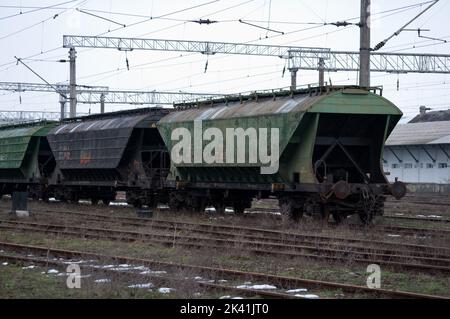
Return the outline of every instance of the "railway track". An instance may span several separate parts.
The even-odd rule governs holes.
[[[37,232],[83,238],[102,239],[130,242],[138,241],[167,246],[177,246],[193,248],[225,249],[237,249],[251,253],[284,257],[317,259],[338,262],[374,263],[395,268],[429,271],[450,272],[450,258],[446,256],[433,257],[425,253],[420,256],[407,254],[402,255],[384,251],[376,251],[361,247],[330,248],[317,245],[289,245],[284,243],[253,240],[222,239],[213,237],[182,235],[176,232],[170,233],[163,233],[132,231],[108,228],[86,227],[28,222],[5,220],[0,220],[0,229],[19,230],[25,232]]]
[[[441,229],[425,228],[414,227],[402,226],[375,226],[379,229],[385,231],[390,231],[395,230],[404,234],[413,235],[425,235],[439,237],[446,237],[450,236],[450,230]],[[419,217],[401,216],[389,215],[385,215],[384,218],[391,219],[422,221],[438,222],[449,223],[450,219],[424,218]],[[274,214],[279,213],[279,210],[274,208],[252,208],[247,211],[254,213],[260,212],[265,213],[269,213]]]
[[[424,216],[425,217],[410,216],[406,216],[388,215],[384,215],[383,218],[394,220],[399,220],[406,221],[404,220],[411,221],[423,221],[435,223],[450,223],[450,219],[448,218],[435,218]]]
[[[54,218],[63,215],[71,217],[77,216],[82,217],[84,222],[91,221],[115,223],[119,222],[123,226],[143,227],[148,226],[152,228],[172,231],[176,229],[188,232],[211,235],[217,238],[239,238],[251,240],[268,241],[293,245],[300,244],[314,244],[326,245],[332,247],[342,248],[353,247],[369,250],[375,245],[377,251],[383,249],[384,253],[389,254],[400,250],[411,255],[438,257],[443,256],[444,259],[450,256],[450,248],[400,243],[370,239],[362,239],[328,236],[317,234],[281,231],[277,230],[237,226],[221,225],[206,223],[200,223],[173,221],[150,218],[142,218],[123,216],[114,216],[102,214],[95,214],[67,211],[40,210],[39,214],[46,214]]]
[[[353,294],[366,294],[372,296],[376,296],[394,298],[404,298],[447,299],[446,297],[382,289],[372,289],[367,287],[337,283],[274,275],[270,274],[238,271],[238,270],[209,267],[185,264],[164,262],[153,260],[101,254],[86,252],[66,250],[4,242],[0,242],[0,247],[3,251],[0,257],[15,262],[38,262],[42,264],[61,263],[60,260],[51,260],[50,257],[61,258],[66,258],[66,261],[75,259],[84,258],[93,259],[99,261],[111,260],[117,263],[122,263],[157,267],[160,269],[171,269],[177,272],[184,271],[195,272],[200,275],[208,275],[209,277],[248,280],[269,282],[285,289],[290,288],[297,288],[301,286],[318,289],[331,289]],[[216,289],[232,290],[246,293],[265,294],[269,297],[293,297],[284,293],[274,292],[255,291],[234,287],[202,282],[203,285]],[[33,258],[23,256],[30,253],[41,256],[39,258],[34,256]],[[20,256],[10,254],[12,253],[21,254]]]
[[[157,275],[136,273],[132,272],[121,272],[121,276],[129,277],[131,279],[139,280],[148,279],[161,284],[173,283],[176,284],[190,283],[192,285],[211,291],[216,291],[232,292],[249,297],[254,297],[256,296],[264,298],[283,299],[296,299],[300,298],[292,294],[281,292],[277,292],[265,290],[246,288],[240,288],[222,284],[198,281],[191,281],[193,280],[164,276],[159,274]],[[47,258],[40,258],[25,256],[10,255],[0,254],[0,259],[12,263],[19,264],[30,263],[34,265],[40,265],[46,267],[50,266],[61,269],[63,272],[65,267],[67,267],[67,261],[55,260],[50,260]],[[106,273],[109,274],[117,274],[116,270],[112,270],[107,268],[103,268],[99,269],[100,265],[81,265],[79,263],[80,269]]]

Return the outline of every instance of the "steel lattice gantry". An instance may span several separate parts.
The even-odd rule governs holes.
[[[217,94],[197,93],[175,92],[147,91],[148,92],[138,91],[125,91],[115,90],[106,92],[91,90],[92,91],[77,92],[77,101],[80,103],[90,104],[101,103],[103,98],[103,103],[112,104],[122,104],[143,105],[147,104],[156,105],[172,105],[176,103],[188,102],[192,101],[209,99],[215,96],[224,96]]]
[[[60,119],[60,112],[31,111],[10,111],[0,110],[0,125],[17,124],[15,123],[30,122],[40,120],[56,121]],[[82,113],[77,113],[77,116],[82,116],[88,114]]]
[[[401,73],[425,73],[450,74],[450,55],[438,54],[395,53],[389,53],[371,52],[371,71],[378,72]],[[328,71],[358,71],[360,66],[359,57],[360,52],[342,51],[330,51],[324,60],[324,69]],[[305,70],[318,70],[317,59],[301,55],[302,52],[290,51],[290,67]]]
[[[318,70],[320,59],[324,62],[323,69],[330,71],[359,71],[359,52],[345,51],[333,51],[328,48],[300,47],[290,46],[265,45],[196,41],[128,38],[63,35],[63,47],[68,48],[82,47],[89,48],[109,48],[127,51],[134,50],[145,50],[191,52],[206,54],[214,54],[218,53],[229,54],[271,56],[289,59],[290,69],[305,70]],[[450,74],[450,55],[438,54],[392,53],[371,52],[371,71],[380,72],[407,73],[433,73]]]
[[[226,54],[252,55],[259,56],[271,56],[288,59],[291,73],[291,86],[293,90],[297,87],[297,70],[319,70],[319,85],[324,86],[324,71],[360,71],[360,62],[361,52],[341,51],[332,51],[328,48],[301,47],[270,45],[260,45],[236,43],[156,39],[149,39],[129,38],[63,35],[63,47],[70,48],[71,56],[75,56],[74,52],[76,47],[117,49],[122,51],[143,50],[194,52],[210,55],[219,53]],[[450,74],[450,55],[437,54],[391,53],[370,52],[369,61],[371,70],[367,70],[367,65],[364,73],[368,83],[370,82],[370,71],[397,73],[433,73]],[[71,76],[71,88],[76,87],[75,79]],[[73,70],[75,67],[75,57],[72,61]],[[72,96],[71,101],[77,101]]]
[[[151,105],[172,105],[176,103],[188,102],[207,99],[212,97],[223,96],[217,94],[199,93],[177,92],[143,91],[111,90],[107,87],[101,86],[89,86],[77,85],[77,102],[85,104],[101,104],[101,112],[104,113],[104,104],[119,104],[142,105],[150,104]],[[63,84],[52,84],[52,85],[36,83],[4,82],[0,82],[0,90],[19,92],[33,91],[38,92],[55,92],[55,88],[59,94],[66,94],[70,92],[70,86]],[[61,118],[65,117],[65,105],[67,101],[66,96],[60,95],[61,111]],[[36,112],[38,115],[40,112]]]
[[[289,58],[289,52],[294,50],[302,55],[318,58],[322,57],[331,50],[326,48],[304,47],[298,47],[271,45],[261,45],[217,42],[197,41],[172,40],[108,37],[83,36],[63,35],[63,47],[68,48],[82,47],[95,48],[111,48],[125,51],[138,50],[176,51],[183,52],[198,52],[204,54],[214,54],[218,53],[242,55],[275,56],[282,58]]]
[[[176,103],[207,99],[216,96],[224,96],[219,94],[200,93],[178,92],[148,91],[115,90],[111,90],[107,87],[101,86],[89,86],[77,85],[77,102],[87,104],[95,104],[103,102],[113,104],[132,104],[136,105],[151,104],[172,105]],[[0,82],[0,90],[6,91],[23,92],[27,91],[48,92],[55,92],[55,87],[59,92],[68,93],[70,89],[69,85],[61,84],[53,84],[51,85],[36,83],[4,82]]]

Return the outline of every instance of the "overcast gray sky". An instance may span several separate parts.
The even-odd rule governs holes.
[[[42,82],[23,66],[15,64],[14,57],[33,57],[24,61],[51,83],[69,83],[69,65],[53,61],[67,57],[68,51],[62,47],[62,34],[116,36],[215,41],[326,47],[336,50],[359,50],[359,28],[355,26],[343,28],[319,25],[328,22],[343,21],[358,22],[359,11],[360,0],[173,0],[169,1],[155,0],[64,0],[41,1],[33,0],[0,0],[0,81]],[[169,52],[135,51],[127,53],[131,70],[126,69],[126,53],[115,50],[79,48],[77,55],[77,82],[81,85],[102,85],[117,89],[183,91],[209,93],[229,93],[286,87],[290,84],[289,74],[282,75],[285,60],[269,57],[215,55],[209,57],[208,68],[204,73],[207,57],[199,54]],[[372,85],[383,85],[384,95],[398,105],[408,119],[417,114],[420,105],[426,105],[434,109],[448,109],[450,105],[450,75],[372,73]],[[384,13],[380,12],[426,2],[428,0],[372,0],[372,47],[395,31],[429,4]],[[58,96],[54,93],[16,93],[0,91],[0,110],[36,110],[59,111]],[[450,43],[417,38],[417,32],[404,32],[390,41],[382,51],[387,52],[413,52],[450,54]],[[431,29],[424,35],[450,40],[450,0],[441,0],[438,4],[409,27]],[[357,84],[357,72],[326,73],[326,80],[331,79],[334,84]],[[316,83],[319,75],[314,71],[299,71],[298,84]],[[239,23],[239,18],[286,33],[281,35]],[[122,28],[114,23],[76,11],[76,7],[125,25],[141,22],[133,26]],[[218,20],[216,24],[204,25],[188,22],[200,18]],[[79,105],[79,112],[98,111],[99,106]],[[131,107],[115,105],[106,107],[110,111]],[[58,6],[45,9],[35,7]],[[397,78],[401,86],[397,92]]]

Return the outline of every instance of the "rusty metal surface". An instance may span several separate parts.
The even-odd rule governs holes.
[[[167,114],[168,110],[157,108],[139,112],[123,112],[108,114],[101,116],[82,118],[75,121],[70,121],[55,128],[49,133],[48,139],[56,160],[61,169],[112,169],[117,168],[134,129],[138,127],[145,128],[150,128],[163,116]]]
[[[243,101],[243,103],[233,103],[229,105],[223,104],[214,105],[213,107],[207,107],[193,108],[172,113],[162,119],[160,123],[182,122],[200,120],[214,120],[247,117],[256,117],[260,116],[282,114],[294,112],[304,112],[320,99],[324,98],[326,96],[310,96],[307,94],[303,94],[292,97],[280,97],[275,99],[267,98],[256,101],[257,100],[251,100]]]

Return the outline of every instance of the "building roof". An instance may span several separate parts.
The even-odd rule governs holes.
[[[436,122],[430,122],[410,123],[397,126],[385,144],[389,146],[398,145],[413,145],[436,144],[450,144],[450,121],[440,121]]]
[[[441,110],[443,111],[438,111],[428,112],[422,115],[418,115],[409,122],[410,123],[430,122],[443,121],[450,121],[450,110]]]

